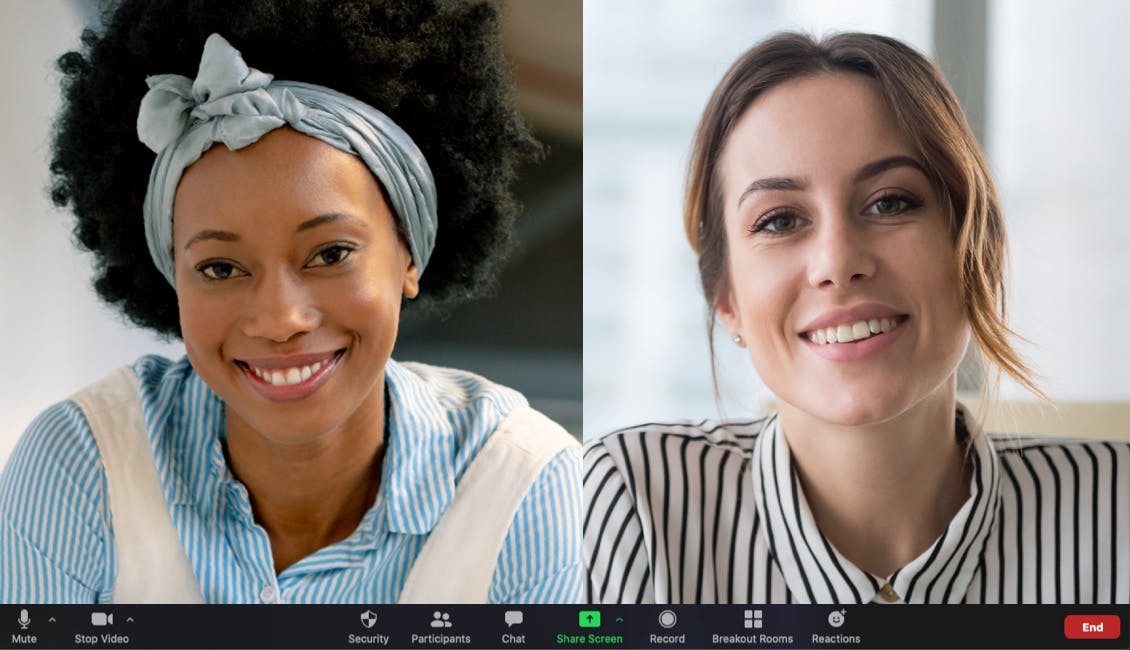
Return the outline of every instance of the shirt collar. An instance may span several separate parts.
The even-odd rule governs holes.
[[[387,500],[389,530],[394,533],[425,534],[432,529],[454,495],[456,472],[457,430],[445,407],[439,400],[436,387],[404,366],[390,359],[386,367],[386,382],[388,399],[387,448],[382,489]]]
[[[932,547],[886,579],[873,576],[853,565],[824,538],[814,520],[796,475],[792,457],[776,415],[771,417],[754,449],[752,474],[758,518],[765,522],[762,531],[795,601],[803,603],[870,603],[887,582],[906,603],[957,603],[963,599],[976,570],[987,538],[994,524],[999,496],[999,463],[991,444],[964,407],[959,404],[956,416],[972,437],[973,474],[970,484],[970,496]]]
[[[230,474],[224,456],[221,439],[225,432],[225,405],[222,400],[191,367],[189,360],[185,357],[172,366],[157,388],[157,394],[151,398],[154,405],[168,403],[169,409],[153,409],[145,414],[148,432],[155,447],[159,476],[166,477],[166,494],[170,505],[193,505],[206,509],[215,505],[210,488]]]
[[[384,503],[388,530],[394,533],[425,534],[431,531],[454,495],[456,476],[474,449],[464,444],[468,415],[455,416],[444,400],[462,400],[468,396],[468,388],[459,384],[451,372],[426,372],[417,364],[401,364],[390,359],[386,364],[385,379],[387,404],[386,449],[380,497],[358,527],[369,538],[376,532],[379,518],[374,512]],[[186,359],[181,362],[183,376],[171,383],[183,386],[180,398],[172,411],[148,414],[153,420],[168,418],[169,430],[180,432],[173,439],[159,444],[172,445],[165,453],[158,454],[158,462],[173,462],[181,467],[177,472],[162,471],[160,475],[170,477],[166,489],[171,504],[192,504],[205,509],[214,507],[214,485],[230,488],[234,484],[224,457],[221,440],[225,433],[225,405],[191,368]],[[490,416],[499,409],[488,409],[478,414],[478,425],[492,429],[501,415]],[[248,503],[244,516],[250,521],[250,507]],[[160,427],[149,426],[151,432]]]

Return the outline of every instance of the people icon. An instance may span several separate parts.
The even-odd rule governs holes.
[[[446,612],[435,611],[433,614],[433,619],[430,624],[430,627],[437,628],[449,628],[453,626],[450,620],[450,615]]]

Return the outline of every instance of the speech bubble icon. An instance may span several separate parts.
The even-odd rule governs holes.
[[[515,625],[522,624],[524,620],[523,612],[519,610],[509,610],[504,613],[504,620],[508,627]]]

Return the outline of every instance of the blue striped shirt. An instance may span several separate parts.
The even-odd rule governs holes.
[[[232,475],[225,461],[220,440],[225,434],[225,405],[183,359],[176,362],[150,355],[133,364],[140,383],[141,407],[170,513],[207,603],[395,603],[421,548],[452,497],[461,475],[505,415],[527,401],[518,393],[467,372],[389,361],[386,370],[389,421],[381,488],[374,503],[350,537],[314,552],[276,575],[267,532],[255,522],[247,489]],[[105,475],[93,435],[80,409],[69,400],[50,407],[29,426],[0,477],[0,603],[110,603],[117,570]],[[488,600],[492,603],[580,602],[584,575],[581,541],[580,454],[574,447],[558,454],[545,468],[523,500],[507,534],[492,579]]]

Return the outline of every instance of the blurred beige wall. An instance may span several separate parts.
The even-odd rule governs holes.
[[[1130,403],[1120,402],[1058,402],[1050,404],[1035,402],[1000,402],[992,405],[986,414],[980,400],[973,396],[966,396],[961,400],[980,420],[985,431],[991,432],[1048,435],[1082,438],[1130,439]]]

